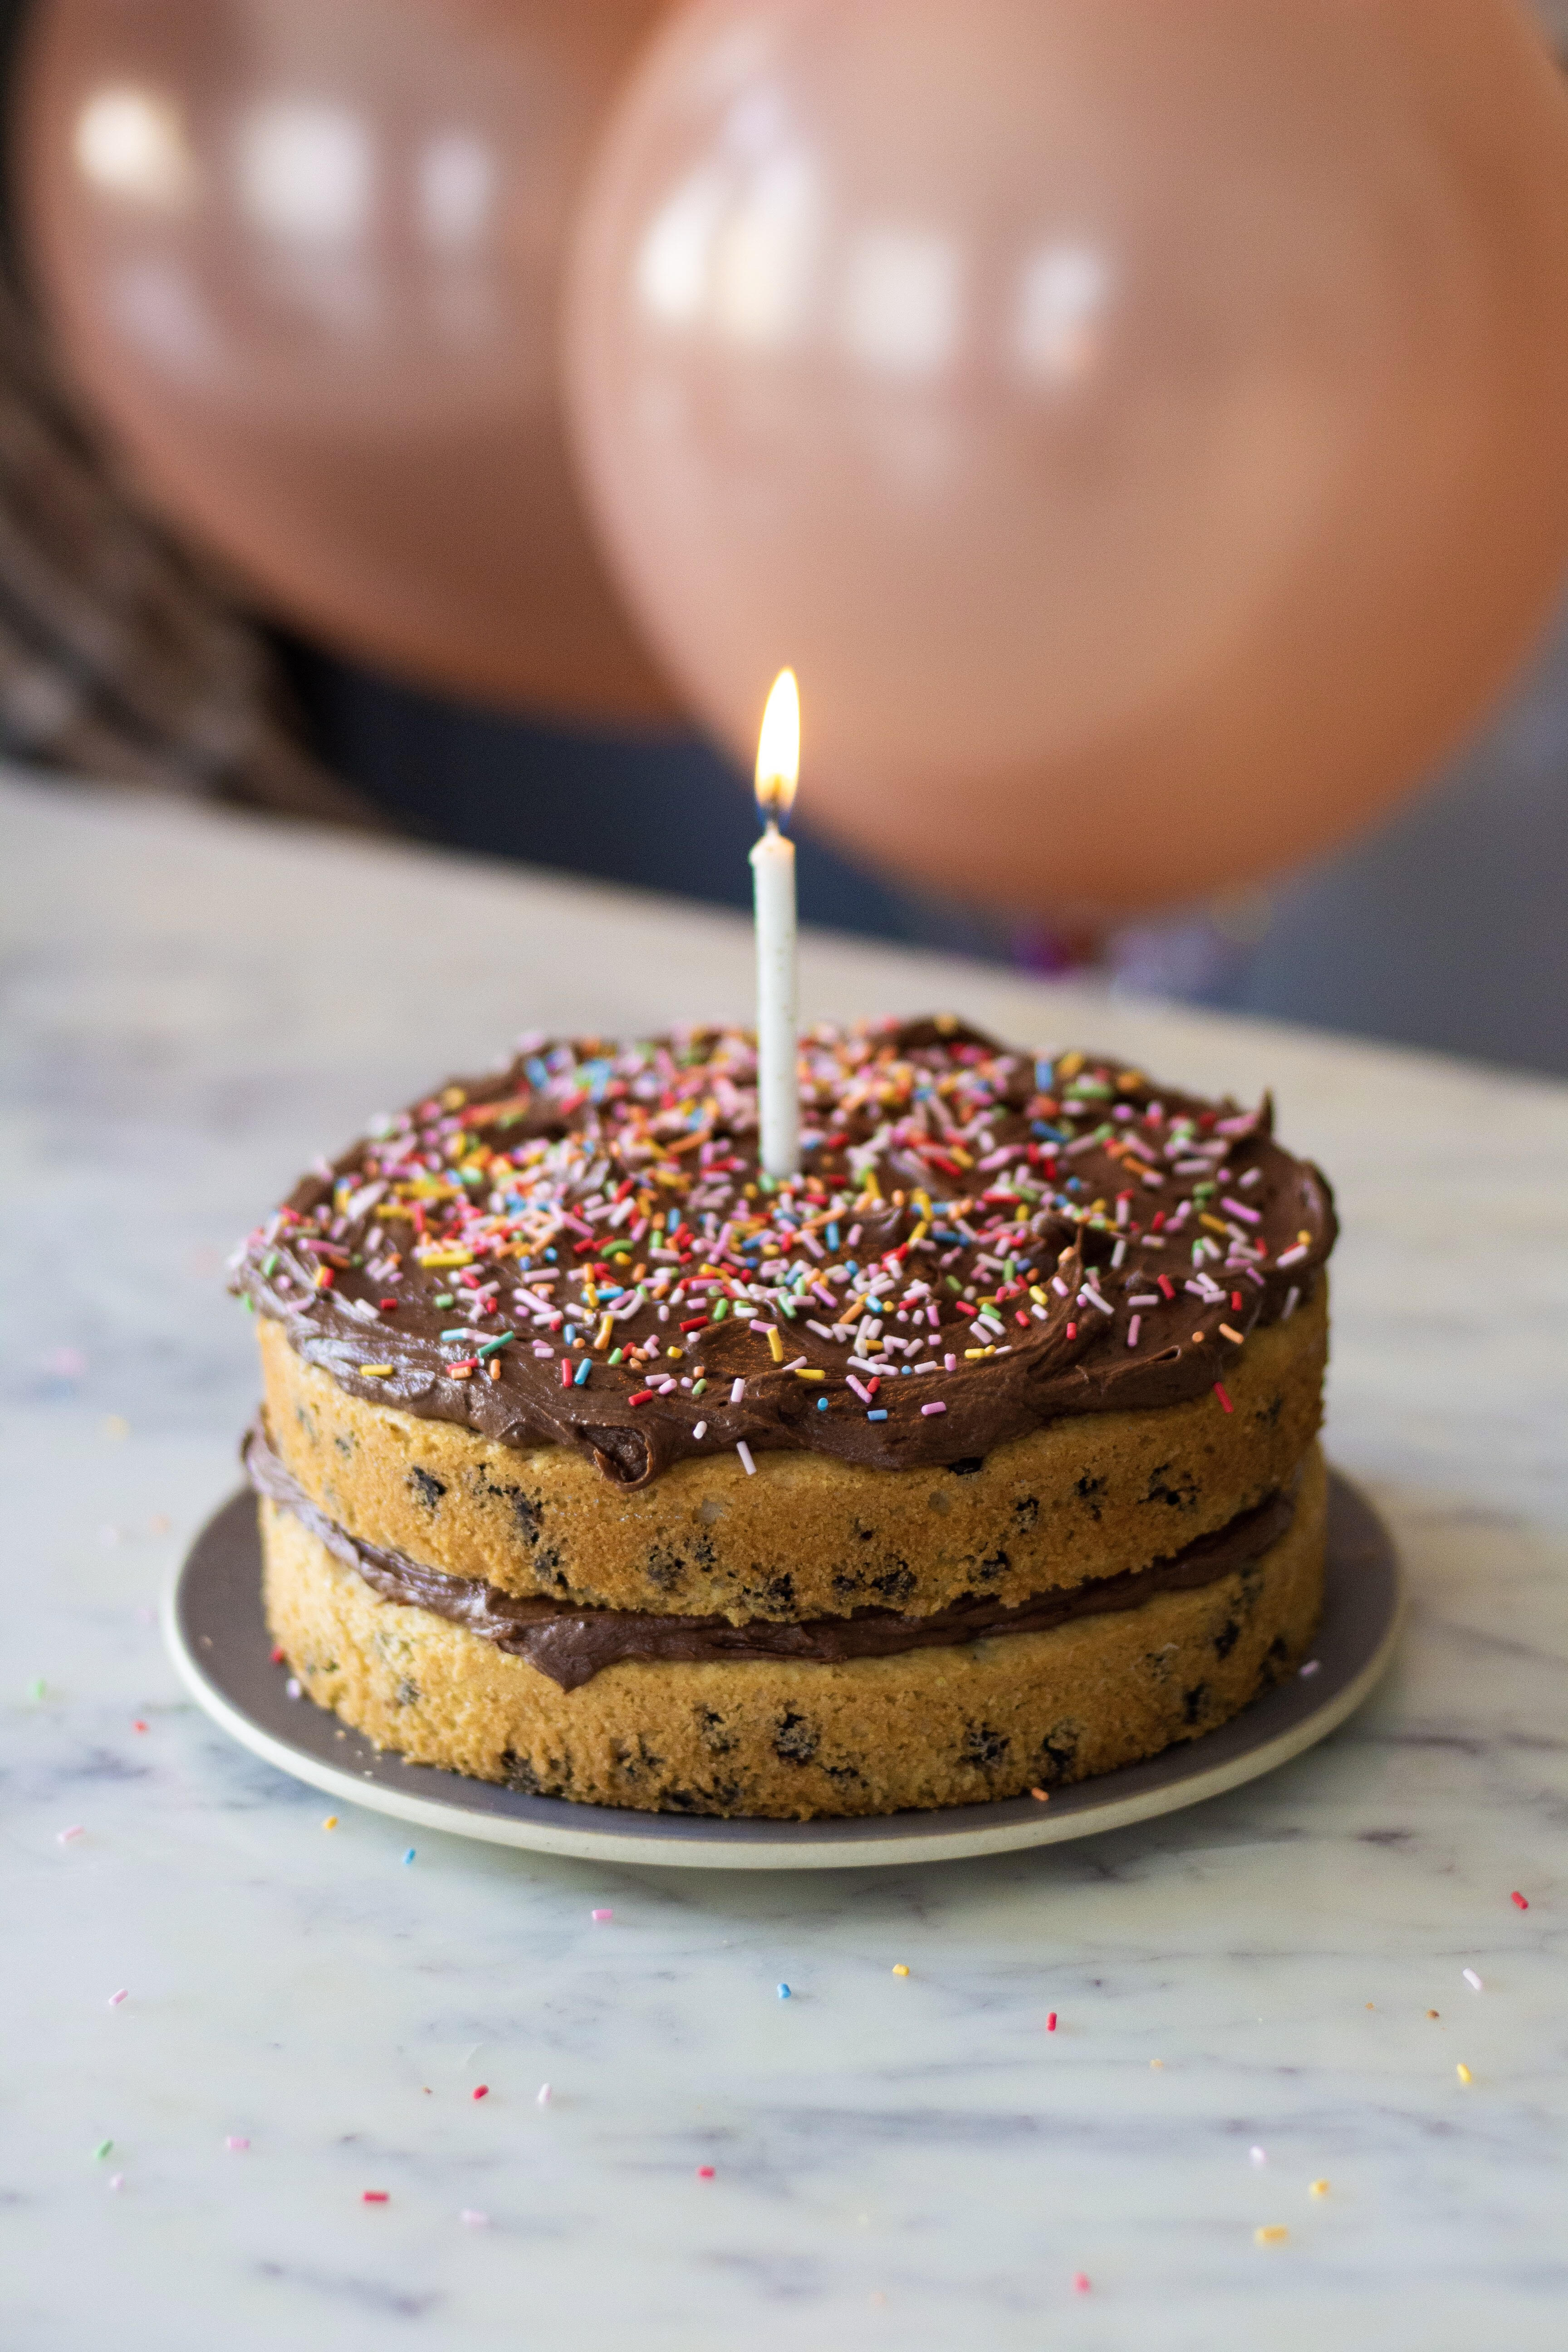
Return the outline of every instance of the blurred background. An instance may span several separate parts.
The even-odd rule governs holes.
[[[782,312],[802,206],[764,102],[783,89],[813,137],[861,146],[792,48],[803,11],[774,8],[767,73],[715,47],[703,12],[637,0],[6,0],[0,11],[5,185],[0,319],[0,744],[26,768],[268,809],[282,821],[375,829],[740,907],[754,835],[742,715],[759,704],[746,632],[802,668],[808,743],[798,826],[804,919],[1053,971],[1090,969],[1131,990],[1324,1025],[1568,1076],[1568,629],[1558,475],[1504,479],[1462,418],[1431,462],[1485,485],[1498,544],[1477,554],[1477,593],[1410,687],[1441,719],[1374,727],[1346,684],[1345,808],[1245,845],[1235,799],[1212,820],[1237,850],[1173,861],[1172,888],[1099,889],[1089,848],[1055,891],[1044,850],[1009,880],[1005,794],[1053,793],[1060,834],[1091,841],[1109,772],[1053,735],[1027,694],[986,732],[1009,688],[994,612],[961,659],[973,679],[974,824],[998,845],[963,865],[960,897],[845,719],[900,673],[865,614],[916,592],[922,551],[883,537],[868,491],[858,542],[829,545],[798,607],[787,602],[788,535],[810,503],[788,467],[842,467],[833,504],[859,498],[839,378],[787,373]],[[860,362],[879,371],[874,455],[915,514],[951,451],[919,403],[943,311],[940,247],[861,241]],[[1166,593],[1130,537],[1121,574],[1087,590],[1067,562],[1038,629],[1128,637],[1123,666],[1242,563],[1213,530],[1213,501],[1159,514],[1187,570]],[[735,364],[684,357],[680,234],[742,149],[763,158]],[[1114,380],[1097,351],[1100,265],[1088,238],[1050,248],[1029,315],[1055,401],[1079,403],[1080,450]],[[1297,649],[1318,701],[1286,713],[1308,772],[1339,651],[1310,625],[1310,575],[1299,565],[1300,604],[1270,623],[1283,662]],[[966,457],[1049,465],[983,383],[963,390]],[[950,516],[942,530],[1027,619],[1035,547],[970,548]],[[826,782],[812,809],[813,664],[795,649],[820,616]],[[1500,371],[1568,429],[1563,380],[1518,358]],[[1098,506],[1063,520],[1064,548],[1115,539],[1103,471]],[[969,189],[986,166],[926,138],[920,169]],[[723,55],[738,77],[715,131],[689,96]],[[1210,740],[1194,719],[1184,792],[1201,834]],[[967,812],[970,778],[932,753],[926,797]],[[1312,437],[1295,421],[1272,461],[1311,491]],[[1001,69],[972,84],[977,138],[1008,100]],[[881,74],[870,53],[822,66],[832,93]],[[1217,330],[1182,366],[1205,390],[1229,350]],[[962,478],[970,512],[1012,494],[973,462]],[[1568,49],[1568,0],[1542,0],[1532,31]],[[1280,705],[1278,674],[1260,666],[1253,704],[1232,683],[1232,713]],[[773,604],[740,593],[748,531]],[[1058,701],[1082,666],[1059,653],[1037,665]],[[1083,184],[1100,189],[1109,131],[1084,150]],[[1262,731],[1254,790],[1267,800],[1278,761]],[[1146,444],[1185,465],[1164,411]],[[1456,506],[1450,534],[1479,543],[1489,525]],[[914,694],[925,670],[913,623],[903,656]],[[1497,235],[1525,242],[1525,189]],[[1498,438],[1517,450],[1535,427],[1509,413]],[[1461,272],[1470,231],[1455,217],[1443,227]],[[1132,801],[1116,814],[1125,843],[1148,828]],[[746,19],[740,6],[706,8],[726,38]],[[1542,112],[1539,155],[1549,177],[1557,131]],[[999,5],[992,29],[1001,62],[1016,29]],[[1138,104],[1183,104],[1178,76]],[[666,308],[657,343],[633,300]],[[1382,758],[1388,789],[1351,790]],[[1342,268],[1373,278],[1347,234]],[[1367,205],[1393,203],[1369,163]],[[1326,229],[1313,268],[1338,267]]]

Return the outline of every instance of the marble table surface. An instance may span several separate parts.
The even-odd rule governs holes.
[[[236,1483],[235,1438],[255,1394],[248,1321],[222,1289],[226,1249],[311,1157],[448,1068],[484,1065],[524,1025],[614,1031],[747,1012],[750,938],[730,916],[453,858],[14,778],[0,786],[5,886],[4,1810],[0,1955],[8,2050],[0,2140],[0,2338],[8,2352],[509,2346],[1116,2352],[1560,2347],[1568,2337],[1568,2244],[1563,2200],[1568,1557],[1568,1089],[1321,1037],[1041,987],[997,971],[817,937],[804,955],[807,1017],[955,1005],[1023,1043],[1088,1042],[1199,1087],[1276,1087],[1285,1137],[1331,1171],[1343,1208],[1328,1441],[1397,1530],[1414,1602],[1401,1656],[1373,1701],[1324,1746],[1263,1781],[1156,1824],[1007,1859],[896,1870],[759,1876],[594,1868],[420,1834],[362,1811],[323,1829],[324,1801],[232,1747],[180,1694],[153,1613],[189,1536]]]

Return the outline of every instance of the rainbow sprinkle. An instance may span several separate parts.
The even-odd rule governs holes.
[[[1273,1147],[1268,1112],[1158,1095],[1140,1073],[1069,1052],[1051,1058],[1012,1052],[942,1015],[931,1022],[816,1028],[800,1042],[801,1174],[777,1182],[757,1172],[755,1045],[740,1030],[692,1029],[627,1045],[528,1036],[500,1075],[441,1088],[316,1174],[252,1234],[234,1263],[247,1296],[300,1334],[330,1335],[333,1375],[374,1384],[389,1404],[448,1382],[458,1418],[477,1397],[500,1396],[508,1419],[598,1446],[611,1426],[635,1449],[656,1423],[662,1460],[711,1440],[734,1450],[747,1475],[778,1421],[795,1443],[847,1446],[861,1417],[886,1430],[891,1459],[941,1460],[963,1437],[948,1411],[954,1381],[987,1380],[1016,1356],[1067,1371],[1089,1349],[1179,1356],[1196,1349],[1221,1409],[1235,1410],[1214,1370],[1267,1313],[1291,1313],[1332,1234],[1326,1205],[1314,1233],[1298,1165]]]

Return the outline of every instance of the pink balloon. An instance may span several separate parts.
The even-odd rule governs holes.
[[[592,132],[664,0],[45,0],[35,13],[19,88],[20,181],[33,262],[62,351],[84,395],[157,505],[279,614],[370,661],[492,701],[621,719],[668,716],[673,704],[606,579],[575,488],[559,405],[557,307],[563,247]]]
[[[594,508],[629,603],[693,703],[745,758],[772,675],[787,661],[800,674],[805,746],[803,810],[912,877],[1017,901],[1131,908],[1275,869],[1365,824],[1422,775],[1503,684],[1547,610],[1568,554],[1568,108],[1540,35],[1510,0],[701,0],[670,21],[623,91],[591,176],[572,270],[566,353],[574,429]]]

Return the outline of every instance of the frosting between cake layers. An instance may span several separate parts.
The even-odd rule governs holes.
[[[1220,1528],[1142,1569],[1090,1580],[1064,1591],[1034,1595],[1014,1607],[979,1596],[920,1617],[873,1608],[794,1623],[761,1619],[737,1624],[720,1615],[686,1616],[577,1607],[548,1599],[510,1596],[482,1579],[466,1579],[427,1567],[351,1536],[312,1501],[276,1454],[259,1424],[248,1433],[242,1454],[247,1473],[257,1492],[291,1513],[386,1601],[426,1608],[522,1658],[565,1690],[576,1689],[618,1661],[695,1663],[787,1658],[823,1664],[1047,1630],[1085,1616],[1133,1610],[1158,1592],[1208,1585],[1260,1558],[1289,1530],[1295,1509],[1294,1493],[1276,1493]]]
[[[960,1464],[1063,1414],[1173,1405],[1219,1383],[1249,1333],[1310,1297],[1338,1230],[1327,1181],[1274,1142],[1269,1099],[1250,1111],[1158,1087],[1113,1058],[1014,1053],[953,1019],[812,1032],[801,1043],[802,1177],[775,1186],[758,1170],[754,1045],[741,1031],[699,1031],[630,1047],[527,1040],[503,1070],[447,1086],[306,1178],[236,1255],[233,1285],[349,1392],[514,1445],[572,1444],[625,1486],[642,1486],[679,1459],[731,1449],[816,1449],[868,1469]]]

